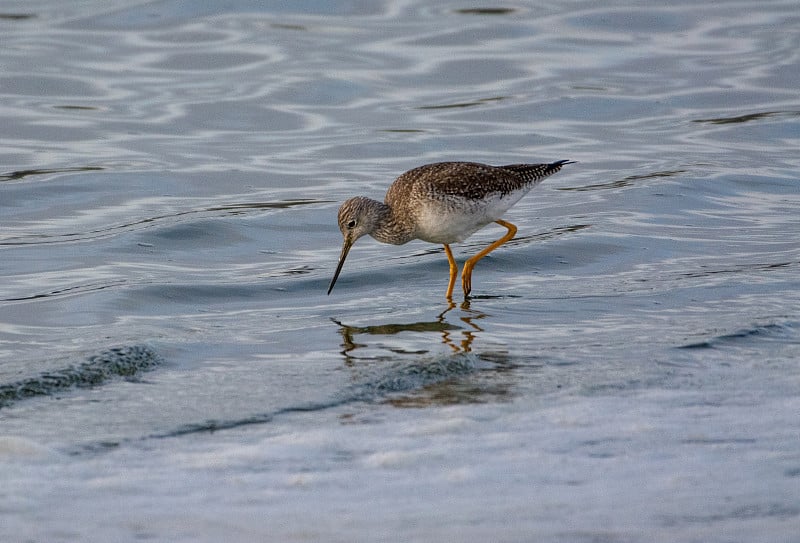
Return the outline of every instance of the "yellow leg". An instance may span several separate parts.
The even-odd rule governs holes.
[[[444,243],[444,248],[448,259],[450,268],[449,273],[450,273],[449,280],[448,288],[446,294],[446,299],[451,300],[455,282],[458,272],[457,264],[448,245]]]
[[[494,221],[507,228],[508,232],[502,237],[466,261],[462,273],[462,286],[465,296],[468,296],[471,291],[471,276],[473,268],[478,261],[492,251],[513,238],[517,232],[517,227],[511,223],[501,220]],[[451,276],[452,274],[452,266],[451,268]]]

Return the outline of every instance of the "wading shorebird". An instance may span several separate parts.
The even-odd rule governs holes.
[[[415,239],[443,245],[449,262],[450,274],[446,297],[451,300],[458,269],[449,245],[463,240],[493,221],[509,230],[506,234],[475,255],[465,261],[462,273],[462,287],[466,299],[471,291],[471,273],[477,261],[513,238],[517,231],[517,226],[501,219],[505,212],[545,178],[557,172],[572,161],[561,160],[543,164],[518,164],[495,166],[471,162],[443,162],[424,165],[405,172],[396,179],[388,189],[383,203],[366,197],[354,197],[344,202],[338,212],[338,224],[344,239],[337,267],[328,289],[330,295],[351,247],[361,237],[368,234],[380,242],[401,245]]]

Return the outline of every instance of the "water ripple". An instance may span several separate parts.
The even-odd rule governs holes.
[[[67,389],[75,387],[96,387],[114,377],[132,377],[144,371],[151,370],[163,362],[159,355],[149,347],[138,345],[110,349],[102,353],[92,356],[86,361],[63,368],[46,372],[36,376],[19,381],[0,384],[0,408],[5,407],[17,401],[38,396],[50,396]]]

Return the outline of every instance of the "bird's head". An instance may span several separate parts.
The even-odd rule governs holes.
[[[377,228],[381,215],[383,204],[374,200],[364,197],[355,197],[344,202],[338,210],[338,224],[343,236],[343,245],[336,270],[328,290],[329,295],[340,273],[345,260],[350,249],[357,239],[365,235],[370,234]]]

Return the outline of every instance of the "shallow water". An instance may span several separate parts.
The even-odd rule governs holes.
[[[239,1],[209,6],[179,2],[46,2],[6,2],[0,12],[3,70],[0,76],[0,434],[0,535],[3,541],[317,541],[796,541],[800,528],[800,189],[800,17],[795,2],[647,3],[560,2],[488,6],[422,2],[270,3]],[[449,306],[444,299],[448,265],[441,248],[416,241],[397,248],[365,239],[355,245],[331,296],[324,295],[341,248],[335,209],[349,195],[381,196],[394,177],[413,166],[440,160],[476,160],[497,164],[575,159],[520,202],[505,217],[520,227],[517,237],[475,267],[472,299]],[[454,248],[458,261],[487,245],[503,231],[492,226]]]

